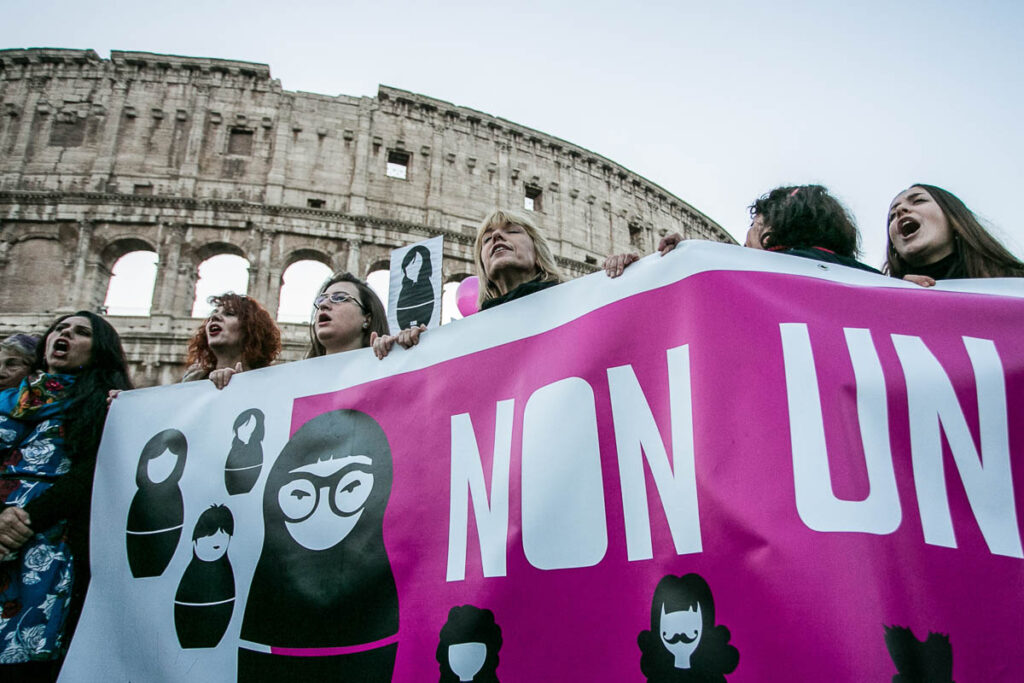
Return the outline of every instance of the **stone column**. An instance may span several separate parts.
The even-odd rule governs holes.
[[[365,215],[367,211],[368,174],[369,158],[371,153],[372,109],[376,99],[364,97],[360,102],[359,109],[358,127],[354,157],[353,179],[350,188],[350,198],[349,213],[357,215]]]
[[[118,154],[117,146],[121,137],[119,133],[122,123],[123,109],[125,98],[125,87],[120,83],[116,83],[112,86],[110,99],[107,105],[103,129],[103,135],[99,145],[99,150],[91,169],[91,186],[93,190],[106,192],[107,183],[115,171]]]
[[[435,126],[432,137],[431,148],[428,156],[424,157],[425,163],[429,165],[429,173],[426,203],[426,222],[429,227],[443,228],[443,209],[444,135],[442,130]],[[437,117],[436,111],[432,116]]]
[[[189,129],[186,149],[183,162],[180,169],[179,182],[179,192],[184,196],[193,196],[195,192],[196,181],[198,174],[200,156],[202,152],[203,133],[207,122],[207,113],[209,108],[210,88],[207,76],[196,75],[192,78],[201,78],[204,82],[183,86],[187,89],[191,85],[195,95],[191,105],[192,112],[189,118]]]
[[[257,226],[250,220],[247,224],[247,230],[252,237],[257,249],[256,263],[250,263],[248,294],[261,303],[271,314],[276,314],[280,296],[282,265],[273,261],[273,242],[276,236],[276,232],[273,228],[262,225]]]
[[[181,223],[163,223],[161,227],[157,268],[151,312],[155,325],[158,319],[169,325],[170,319],[176,316],[188,317],[191,313],[191,297],[197,277],[196,267],[188,258],[183,258],[182,247],[185,238],[186,226]]]
[[[106,287],[111,283],[111,272],[99,259],[98,255],[92,253],[92,236],[95,226],[92,221],[84,218],[78,222],[78,243],[75,250],[75,259],[68,290],[65,294],[65,307],[74,310],[99,310],[106,296]]]
[[[286,179],[288,162],[291,152],[294,135],[292,129],[292,115],[294,99],[293,95],[279,97],[275,123],[276,127],[273,156],[267,178],[265,202],[270,205],[280,205],[283,201],[283,189]]]
[[[24,108],[18,117],[19,125],[14,146],[6,157],[19,163],[16,169],[13,165],[3,169],[16,174],[20,182],[25,166],[29,161],[27,150],[32,136],[33,122],[38,115],[37,109],[42,93],[39,89],[31,88],[25,101]]]
[[[348,246],[346,269],[349,272],[361,278],[365,278],[366,274],[361,271],[361,246],[359,242],[350,240]]]

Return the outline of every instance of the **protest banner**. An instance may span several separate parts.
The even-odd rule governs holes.
[[[378,360],[366,350],[244,373],[220,393],[209,382],[128,392],[115,400],[101,449],[93,499],[92,587],[61,681],[351,680],[356,681],[888,681],[918,665],[956,682],[1017,680],[1024,669],[1024,560],[1019,523],[1024,472],[1024,281],[947,284],[944,292],[816,261],[710,243],[685,243],[672,253],[640,260],[615,281],[598,272],[425,333],[417,347]]]

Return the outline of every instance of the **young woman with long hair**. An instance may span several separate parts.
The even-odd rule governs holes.
[[[86,310],[58,318],[47,330],[37,348],[32,371],[16,390],[0,392],[0,565],[0,604],[5,605],[0,630],[0,680],[52,681],[81,604],[88,581],[88,543],[90,499],[96,456],[106,415],[108,391],[131,388],[124,352],[117,332],[104,318]]]
[[[312,318],[310,324],[310,346],[306,355],[307,359],[371,346],[373,338],[387,336],[389,332],[386,312],[380,299],[367,283],[348,272],[334,273],[319,289],[314,299]]]
[[[882,270],[891,276],[911,280],[923,286],[933,286],[937,280],[948,279],[1006,277],[1024,277],[1024,264],[1011,253],[983,227],[973,212],[954,194],[933,185],[915,184],[897,195],[890,205],[888,219],[887,261]]]

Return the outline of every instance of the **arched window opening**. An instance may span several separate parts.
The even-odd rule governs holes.
[[[453,282],[444,283],[442,290],[441,317],[441,324],[444,325],[451,321],[460,319],[463,317],[457,306],[456,293],[461,282]]]
[[[157,255],[154,251],[143,250],[130,252],[122,256],[114,263],[104,303],[104,309],[107,315],[116,316],[146,316],[150,315],[157,270]]]
[[[366,279],[367,284],[373,289],[380,299],[385,310],[387,310],[390,284],[390,272],[386,269],[381,269],[370,272]]]
[[[310,260],[300,260],[288,267],[283,273],[277,320],[286,323],[307,323],[310,319],[313,300],[319,288],[332,274],[332,270],[321,262]]]
[[[247,294],[249,265],[247,260],[239,256],[227,254],[220,254],[207,259],[200,264],[198,270],[199,276],[195,289],[195,296],[192,312],[192,318],[202,318],[207,317],[213,308],[208,302],[208,297],[219,295],[230,291],[239,294]]]

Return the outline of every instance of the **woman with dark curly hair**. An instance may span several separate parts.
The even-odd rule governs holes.
[[[756,200],[749,207],[752,223],[744,246],[779,252],[838,264],[875,272],[879,271],[856,260],[859,250],[859,234],[852,218],[846,209],[820,185],[777,187]]]
[[[305,356],[310,358],[369,347],[374,338],[388,336],[389,330],[386,311],[380,299],[367,283],[348,272],[334,273],[319,289],[314,299],[312,317],[310,324],[310,347]]]
[[[91,487],[99,443],[106,415],[108,390],[131,388],[124,352],[117,331],[101,317],[87,310],[60,317],[49,327],[37,348],[32,370],[17,389],[0,392],[0,564],[0,604],[5,608],[0,623],[0,680],[49,681],[56,677],[56,663],[65,647],[88,583],[88,534]]]
[[[876,273],[881,272],[856,260],[859,250],[859,234],[852,218],[846,209],[820,185],[778,187],[761,196],[748,207],[752,220],[744,246],[751,248],[768,250],[851,267]],[[639,254],[628,253],[609,256],[603,267],[611,278],[621,275],[625,267],[639,259]],[[684,238],[678,232],[661,239],[658,250],[663,255],[674,249]]]
[[[890,205],[888,219],[887,262],[883,268],[884,272],[894,277],[903,278],[924,286],[933,286],[937,280],[948,279],[1004,277],[1024,277],[1024,263],[1015,257],[983,227],[973,212],[954,194],[933,185],[915,184],[896,196]]]
[[[209,297],[209,301],[215,308],[197,329],[189,341],[186,361],[188,367],[182,381],[191,381],[209,378],[220,389],[225,387],[234,373],[268,366],[281,351],[281,341],[279,329],[266,309],[255,300],[247,296],[229,292],[221,295]]]

